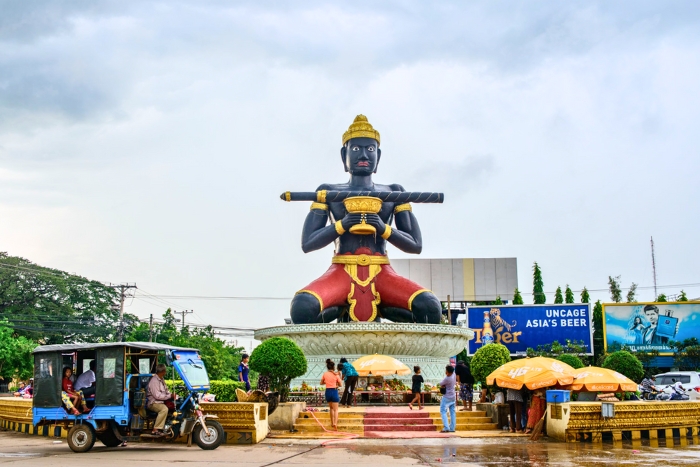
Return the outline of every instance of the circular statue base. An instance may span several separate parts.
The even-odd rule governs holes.
[[[255,332],[255,339],[262,341],[271,337],[286,337],[297,343],[306,355],[308,366],[306,374],[292,381],[292,386],[300,386],[303,381],[312,386],[318,386],[322,375],[326,370],[325,360],[330,357],[337,363],[340,357],[345,357],[351,362],[362,356],[376,354],[390,355],[401,361],[411,369],[416,365],[421,366],[421,372],[426,383],[436,384],[445,376],[445,365],[449,364],[449,358],[458,355],[466,346],[468,341],[475,335],[470,329],[445,325],[408,323],[354,322],[347,323],[309,324],[280,326],[260,329]],[[395,376],[409,386],[412,375]]]

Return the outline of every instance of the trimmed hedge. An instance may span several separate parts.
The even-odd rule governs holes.
[[[471,371],[475,381],[480,382],[485,386],[487,376],[501,366],[511,360],[509,351],[504,345],[496,343],[491,343],[480,348],[476,351],[471,360]]]
[[[620,350],[609,355],[603,362],[602,367],[614,370],[626,376],[638,384],[641,381],[644,375],[644,369],[642,364],[637,357],[628,351]]]
[[[290,383],[293,378],[301,376],[307,372],[307,361],[301,348],[292,340],[282,337],[272,337],[264,341],[254,349],[250,356],[250,369],[269,377],[271,389],[278,391],[280,395],[280,402],[286,402],[289,390]]]
[[[241,389],[245,391],[245,384],[237,381],[223,380],[212,380],[210,383],[210,390],[207,392],[216,395],[216,402],[237,402],[236,393],[236,388]],[[174,389],[177,385],[185,385],[181,380],[166,380],[166,384],[171,391],[176,393],[181,397],[186,397],[188,392]]]
[[[583,368],[585,366],[582,360],[578,356],[571,354],[562,354],[558,356],[557,355],[556,359],[565,363],[575,369]]]

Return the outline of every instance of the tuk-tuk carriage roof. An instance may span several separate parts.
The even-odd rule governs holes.
[[[179,347],[164,344],[149,342],[110,342],[108,343],[89,343],[67,344],[57,344],[40,346],[34,349],[33,353],[60,352],[69,352],[85,350],[93,350],[102,348],[119,347],[125,347],[156,351],[163,350],[198,351],[198,349]]]

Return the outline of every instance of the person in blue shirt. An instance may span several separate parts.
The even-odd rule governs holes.
[[[340,403],[341,407],[345,405],[348,409],[351,406],[353,393],[358,380],[359,375],[351,363],[344,357],[340,359],[339,368],[343,376],[345,388]]]
[[[249,356],[243,353],[241,362],[238,368],[239,381],[245,383],[246,391],[251,391],[251,386],[249,380],[249,369],[248,364]]]

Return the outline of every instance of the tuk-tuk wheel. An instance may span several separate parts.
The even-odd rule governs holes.
[[[209,435],[204,429],[202,425],[198,423],[193,432],[193,437],[195,442],[201,449],[208,450],[212,450],[217,448],[223,443],[225,436],[224,430],[221,424],[214,420],[209,419],[205,422],[209,431]]]
[[[96,435],[92,425],[86,423],[84,424],[76,424],[69,430],[67,438],[68,444],[72,451],[80,453],[89,451],[95,443]]]

